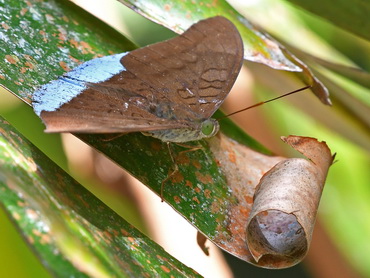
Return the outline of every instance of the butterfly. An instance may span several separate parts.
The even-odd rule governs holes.
[[[217,120],[211,118],[229,93],[240,71],[243,61],[243,42],[237,29],[227,18],[217,16],[200,21],[192,26],[180,36],[128,52],[93,59],[82,64],[59,78],[39,88],[33,95],[33,107],[46,126],[46,132],[99,133],[120,133],[141,132],[167,142],[184,143],[214,136],[220,128]]]

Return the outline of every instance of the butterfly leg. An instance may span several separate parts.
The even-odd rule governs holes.
[[[161,186],[160,194],[162,203],[164,201],[163,197],[164,187],[165,183],[174,175],[179,171],[179,168],[174,157],[173,151],[171,147],[171,142],[167,142],[167,145],[171,160],[174,166],[174,168],[172,172],[162,181]],[[188,150],[186,150],[179,152],[179,156],[185,153],[195,151],[203,148],[201,147],[203,146],[197,146],[197,147],[184,144],[180,143],[175,143],[178,145],[185,148],[188,148]]]
[[[102,141],[107,142],[112,141],[119,138],[124,135],[128,133],[118,133],[120,134],[116,134],[110,135],[110,133],[107,137],[107,138],[102,139]]]
[[[178,145],[184,148],[186,148],[189,150],[186,150],[179,152],[179,155],[189,152],[195,151],[199,150],[203,148],[201,145],[195,146],[188,145],[180,143],[175,143]]]
[[[174,158],[171,146],[171,142],[167,142],[167,145],[171,160],[172,160],[174,167],[173,171],[163,180],[161,184],[161,188],[160,192],[161,202],[165,201],[164,200],[163,197],[164,187],[165,183],[176,173],[179,171],[178,165],[177,164]]]

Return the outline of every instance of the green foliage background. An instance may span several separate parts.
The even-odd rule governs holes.
[[[272,123],[271,129],[278,135],[296,134],[316,137],[327,142],[333,151],[338,153],[338,162],[331,168],[321,204],[321,218],[337,245],[349,261],[361,274],[370,275],[370,267],[367,260],[367,253],[370,247],[367,239],[370,235],[370,222],[366,220],[370,211],[368,186],[370,181],[369,164],[370,137],[368,117],[370,110],[369,92],[370,46],[368,41],[369,27],[363,22],[368,22],[369,5],[365,4],[359,9],[359,1],[342,1],[334,7],[327,1],[311,1],[312,6],[305,5],[306,1],[287,1],[307,9],[310,13],[281,2],[283,9],[274,1],[262,1],[257,5],[243,10],[248,12],[247,17],[252,18],[276,36],[305,51],[336,63],[342,63],[352,67],[358,67],[364,71],[344,69],[334,64],[329,65],[308,55],[295,52],[303,60],[311,66],[325,84],[331,91],[334,105],[329,112],[329,108],[321,108],[321,104],[314,100],[309,106],[304,100],[289,104],[282,102],[262,108]],[[67,170],[67,163],[62,151],[58,135],[43,135],[42,127],[30,108],[0,92],[0,113],[16,128],[62,168]],[[48,273],[37,263],[33,255],[19,240],[19,236],[8,222],[8,226],[3,228],[0,259],[7,267],[0,268],[0,276],[29,277],[49,277]],[[281,92],[288,77],[260,67],[247,63],[255,74],[258,81],[256,92],[260,99],[265,99],[273,89]],[[124,16],[137,44],[144,45],[150,42],[159,41],[173,34],[162,29],[156,30],[154,38],[147,38],[147,34],[138,32],[146,29],[135,26],[139,17]],[[127,209],[117,200],[93,186],[89,186],[90,190],[102,197],[122,216],[130,222],[135,221],[135,212],[127,214]],[[305,30],[306,40],[291,36]],[[0,223],[7,223],[6,216],[1,213]],[[14,1],[0,2],[2,6],[16,3]],[[25,267],[20,268],[18,258],[22,258]],[[265,75],[276,82],[264,80]],[[280,18],[286,18],[287,23],[280,22]],[[332,23],[345,29],[346,31],[336,28]],[[138,6],[139,1],[130,4]],[[352,34],[364,37],[362,40]],[[284,11],[283,16],[278,13]],[[144,225],[138,223],[134,226]],[[128,42],[129,47],[134,47]]]

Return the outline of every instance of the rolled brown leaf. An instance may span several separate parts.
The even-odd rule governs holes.
[[[252,208],[246,225],[246,240],[249,250],[257,264],[261,266],[275,268],[289,267],[301,261],[306,254],[311,241],[316,215],[328,169],[332,163],[334,158],[325,142],[319,142],[314,138],[294,136],[288,136],[281,139],[306,156],[309,160],[298,158],[292,158],[281,161],[264,174],[256,188]]]

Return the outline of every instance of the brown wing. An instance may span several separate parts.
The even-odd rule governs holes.
[[[171,106],[174,116],[178,120],[199,120],[211,117],[224,100],[231,89],[237,77],[243,62],[243,44],[239,33],[234,25],[228,20],[222,17],[214,17],[199,22],[191,27],[180,36],[164,42],[159,43],[133,51],[120,60],[128,71],[155,91],[155,98],[150,101]]]
[[[94,78],[87,78],[86,82],[81,82],[85,77],[79,73],[88,67],[81,64],[76,72],[71,71],[64,80],[82,87],[81,92],[75,94],[71,99],[52,109],[43,109],[47,106],[44,95],[48,93],[49,87],[36,94],[36,109],[41,110],[40,114],[49,132],[86,132],[97,133],[145,131],[189,127],[202,120],[211,117],[221,104],[233,85],[238,74],[243,60],[243,45],[239,34],[234,25],[226,19],[221,17],[215,17],[198,22],[181,35],[173,39],[135,50],[123,56],[120,60],[125,69],[110,75],[112,77],[102,82],[94,82]],[[101,70],[97,68],[95,73],[100,74]],[[109,76],[110,69],[104,69]]]

